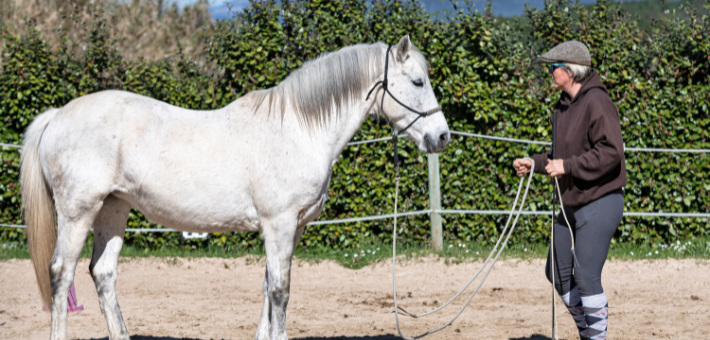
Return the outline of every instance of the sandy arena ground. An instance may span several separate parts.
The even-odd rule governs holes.
[[[202,259],[123,259],[119,267],[117,292],[127,326],[134,339],[168,340],[179,339],[253,339],[262,305],[261,288],[265,265],[261,259]],[[604,270],[604,284],[610,303],[609,339],[710,339],[710,263],[706,261],[684,260],[658,260],[654,261],[609,261]],[[293,270],[291,296],[288,311],[288,333],[291,339],[371,339],[376,340],[395,339],[396,330],[392,311],[390,264],[385,263],[358,270],[346,269],[332,262],[316,264],[297,261]],[[453,325],[426,339],[550,339],[550,287],[544,276],[542,260],[526,261],[507,260],[498,264],[471,305]],[[48,339],[50,315],[39,312],[40,305],[31,264],[28,260],[0,261],[0,339]],[[402,296],[401,305],[409,311],[423,312],[445,301],[465,283],[481,263],[449,265],[434,259],[421,259],[398,267],[398,295]],[[100,312],[93,282],[88,272],[88,260],[82,260],[77,270],[76,289],[79,300],[86,308],[82,313],[68,317],[69,336],[73,339],[107,339],[106,324]],[[444,309],[444,313],[417,320],[403,318],[403,331],[410,336],[447,321],[464,302],[458,300],[454,308]],[[559,339],[577,339],[573,321],[558,298]]]

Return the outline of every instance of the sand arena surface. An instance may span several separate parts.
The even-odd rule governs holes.
[[[117,295],[132,339],[170,340],[177,339],[254,339],[262,304],[263,259],[178,258],[174,259],[122,259],[119,268]],[[710,262],[691,260],[656,260],[652,261],[609,261],[604,270],[603,281],[610,305],[609,339],[710,339]],[[392,310],[390,266],[387,262],[357,270],[346,269],[332,262],[310,263],[296,260],[292,277],[291,296],[288,309],[288,334],[291,339],[395,339],[396,330]],[[426,339],[550,339],[550,286],[544,275],[543,260],[524,261],[508,260],[499,262],[470,306],[453,325]],[[48,313],[39,313],[40,305],[30,260],[0,261],[0,339],[48,339],[50,319]],[[444,302],[458,290],[479,267],[480,262],[451,265],[425,257],[398,267],[398,296],[402,297],[400,304],[409,311],[420,313]],[[80,314],[68,316],[68,331],[71,339],[106,339],[108,335],[104,319],[100,312],[93,282],[88,272],[88,260],[81,260],[75,280],[79,302],[87,308]],[[402,318],[404,334],[413,335],[443,323],[456,312],[465,300],[461,298],[441,313],[419,320]],[[577,339],[575,325],[558,298],[559,339]]]

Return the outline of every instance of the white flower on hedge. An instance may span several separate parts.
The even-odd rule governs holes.
[[[634,255],[634,252],[632,251],[629,253],[632,255]]]
[[[354,254],[353,257],[358,257],[358,254]]]
[[[344,254],[344,257],[348,257],[348,254]]]

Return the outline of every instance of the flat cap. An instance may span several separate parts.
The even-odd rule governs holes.
[[[566,41],[556,46],[540,57],[543,62],[562,62],[587,66],[591,66],[591,56],[588,49],[584,43],[577,41]]]

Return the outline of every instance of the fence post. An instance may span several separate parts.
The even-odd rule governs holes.
[[[430,209],[435,210],[441,210],[440,182],[439,167],[439,156],[437,153],[427,154],[428,161],[429,187],[429,195]],[[442,251],[443,247],[442,227],[441,220],[441,214],[432,212],[430,215],[431,233],[431,240],[433,249]]]

